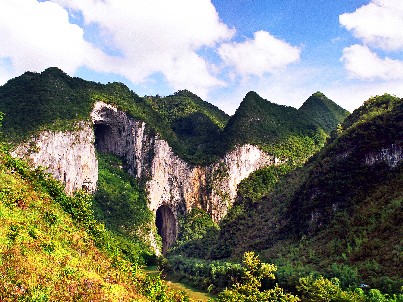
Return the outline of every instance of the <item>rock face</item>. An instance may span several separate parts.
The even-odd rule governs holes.
[[[65,184],[66,192],[70,194],[79,189],[85,189],[90,192],[96,191],[96,185],[98,178],[98,163],[96,157],[94,143],[94,135],[91,123],[80,123],[75,131],[60,132],[44,131],[37,137],[33,137],[27,142],[17,147],[12,153],[15,156],[26,158],[36,166],[42,166],[46,168],[46,171]]]
[[[133,119],[127,114],[108,104],[97,101],[91,114],[92,123],[82,124],[79,130],[72,132],[43,132],[36,138],[18,147],[15,151],[15,155],[29,157],[34,164],[47,167],[47,171],[66,184],[66,192],[71,193],[75,190],[85,187],[91,192],[95,191],[98,171],[95,148],[102,152],[110,152],[122,157],[125,161],[128,173],[142,180],[148,190],[149,207],[158,217],[157,225],[164,242],[163,252],[175,241],[178,227],[178,215],[185,213],[194,207],[200,207],[207,211],[216,222],[224,216],[236,197],[237,185],[252,172],[264,166],[275,164],[275,158],[263,152],[253,145],[246,145],[237,147],[217,163],[206,167],[192,166],[177,156],[166,142],[143,122]]]
[[[150,202],[149,208],[154,212],[163,205],[169,206],[175,215],[195,207],[201,207],[208,211],[216,221],[220,220],[226,213],[228,206],[232,204],[236,196],[237,185],[251,173],[261,167],[276,163],[274,157],[268,155],[253,145],[246,145],[236,148],[217,163],[208,167],[192,166],[174,154],[168,143],[160,138],[158,134],[153,134],[145,123],[132,119],[128,115],[105,103],[97,102],[91,116],[95,126],[96,144],[98,150],[113,153],[124,158],[128,166],[128,172],[134,176],[145,180]]]
[[[268,155],[254,146],[246,145],[236,148],[217,163],[208,167],[192,166],[174,154],[170,146],[156,134],[143,122],[132,119],[128,115],[105,103],[97,102],[91,115],[95,130],[95,143],[98,150],[113,153],[125,159],[128,172],[134,176],[143,180],[146,186],[150,203],[149,208],[156,214],[158,230],[163,239],[163,253],[175,241],[178,227],[178,215],[185,213],[194,207],[200,207],[207,211],[215,221],[219,221],[227,212],[228,207],[235,201],[237,185],[251,173],[261,167],[276,163],[274,157]]]
[[[390,146],[383,148],[378,152],[373,152],[365,156],[365,161],[366,165],[371,166],[377,163],[382,162],[386,163],[390,168],[395,168],[399,163],[399,162],[403,160],[403,147],[395,144],[390,145]]]

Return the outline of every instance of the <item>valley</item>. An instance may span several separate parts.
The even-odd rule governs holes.
[[[185,89],[167,97],[139,96],[121,83],[100,84],[70,77],[58,68],[49,68],[41,73],[27,72],[0,87],[1,139],[0,220],[0,258],[2,279],[0,300],[24,299],[54,301],[66,295],[87,301],[91,299],[149,301],[190,301],[180,287],[173,291],[157,276],[147,275],[140,267],[147,265],[156,266],[176,280],[215,294],[211,299],[218,301],[344,301],[401,301],[402,271],[403,133],[403,99],[387,94],[371,98],[351,114],[319,92],[313,93],[299,109],[276,104],[262,98],[253,90],[246,95],[234,115],[230,116]],[[37,273],[44,263],[50,269],[42,275]],[[61,277],[57,280],[50,278],[51,273]]]

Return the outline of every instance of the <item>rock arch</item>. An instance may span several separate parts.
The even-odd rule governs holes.
[[[169,206],[165,205],[161,205],[156,212],[156,224],[158,232],[162,239],[162,253],[166,255],[168,248],[172,246],[176,240],[177,234],[177,220],[173,212]]]

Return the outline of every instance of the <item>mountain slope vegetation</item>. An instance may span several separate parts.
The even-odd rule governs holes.
[[[400,272],[402,271],[401,251],[402,245],[401,233],[402,225],[401,219],[403,196],[403,100],[392,95],[384,95],[372,98],[345,120],[341,127],[333,133],[324,148],[303,166],[278,178],[277,182],[263,197],[243,196],[241,191],[237,202],[220,224],[220,231],[215,236],[217,243],[202,256],[213,259],[240,258],[245,251],[252,250],[258,252],[264,261],[271,261],[278,265],[277,276],[282,286],[296,289],[298,278],[313,272],[319,272],[329,277],[338,277],[343,287],[358,286],[361,282],[388,292],[398,292],[402,283]],[[257,175],[251,182],[261,181],[261,177]],[[258,184],[254,188],[261,188]]]
[[[306,100],[303,104],[297,111],[302,112],[311,120],[315,121],[324,131],[328,133],[336,129],[336,126],[342,122],[349,115],[348,111],[342,108],[335,103],[329,99],[321,92],[316,92]]]
[[[337,125],[345,117],[345,111],[324,96],[317,97],[316,106],[305,105],[301,110],[268,102],[254,92],[248,93],[236,112],[231,118],[215,106],[206,102],[187,90],[181,90],[172,95],[164,97],[156,96],[139,96],[121,83],[109,83],[105,85],[69,76],[59,69],[52,66],[41,73],[27,72],[0,87],[0,111],[5,113],[3,124],[6,139],[17,143],[27,139],[31,135],[45,129],[61,130],[74,129],[78,121],[88,120],[95,102],[102,101],[113,105],[126,112],[136,119],[145,121],[153,133],[157,133],[168,142],[176,154],[191,164],[208,164],[222,156],[236,145],[247,143],[258,145],[269,152],[274,153],[273,144],[290,144],[285,140],[291,136],[298,139],[311,138],[317,146],[322,146],[325,137],[330,131],[333,125]],[[311,118],[316,107],[325,107],[316,118]]]
[[[121,83],[110,83],[105,85],[80,79],[69,76],[59,69],[52,67],[40,73],[27,72],[0,87],[0,111],[4,113],[3,127],[6,139],[17,143],[26,139],[31,135],[45,129],[61,130],[74,129],[78,121],[88,120],[95,102],[102,101],[117,107],[135,118],[146,122],[152,131],[168,141],[173,150],[181,157],[192,163],[201,163],[210,157],[203,154],[209,152],[211,143],[207,140],[210,136],[215,137],[220,130],[226,123],[228,116],[216,107],[202,100],[195,95],[187,91],[179,91],[174,95],[163,98],[159,97],[140,97]],[[191,132],[185,130],[187,126],[196,128]]]
[[[276,301],[335,301],[400,301],[402,295],[385,297],[375,287],[389,293],[398,293],[402,284],[402,258],[401,219],[403,195],[403,100],[394,96],[385,95],[372,98],[350,115],[319,92],[315,93],[298,109],[274,104],[263,99],[256,92],[249,92],[232,118],[185,89],[167,97],[151,96],[140,97],[121,83],[100,84],[70,77],[57,68],[50,68],[39,74],[28,72],[0,87],[0,111],[5,113],[2,137],[8,142],[17,143],[44,129],[62,130],[75,128],[78,121],[87,120],[95,102],[102,101],[115,106],[149,125],[149,131],[167,140],[177,155],[192,164],[209,164],[235,146],[247,143],[256,145],[278,158],[278,164],[255,172],[239,184],[237,201],[218,226],[202,209],[194,209],[179,221],[179,239],[166,258],[157,259],[162,268],[203,288],[219,293],[217,301],[245,301],[270,299]],[[25,162],[11,157],[5,144],[1,144],[0,158],[0,301],[16,301],[82,300],[189,301],[182,293],[171,292],[159,277],[147,277],[138,267],[156,260],[146,238],[154,227],[155,218],[147,207],[146,192],[141,182],[126,174],[122,160],[110,154],[99,154],[99,187],[93,197],[81,191],[70,197],[63,192],[63,186],[40,169],[33,169]],[[362,283],[369,284],[370,288],[356,289]]]
[[[91,196],[79,191],[72,197],[66,195],[61,184],[54,180],[40,169],[31,169],[25,161],[12,158],[5,147],[1,144],[0,158],[0,301],[182,301],[187,299],[183,294],[170,291],[159,277],[149,277],[139,269],[141,254],[134,258],[127,254],[122,246],[122,240],[109,231],[101,224],[94,219],[91,203]]]

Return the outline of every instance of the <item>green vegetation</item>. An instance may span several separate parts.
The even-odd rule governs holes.
[[[342,122],[349,114],[349,112],[345,110],[326,97],[322,92],[316,92],[306,100],[302,106],[297,111],[302,112],[312,120],[316,122],[324,131],[328,133],[334,130],[338,124]]]
[[[138,256],[134,261],[121,247],[120,239],[95,220],[90,196],[83,192],[78,192],[73,196],[66,195],[61,184],[39,169],[33,170],[24,161],[12,158],[4,145],[1,145],[0,160],[0,300],[5,301],[89,301],[97,300],[114,301],[120,300],[129,301],[189,301],[183,294],[169,291],[165,283],[157,277],[146,276],[139,268]]]
[[[214,243],[216,241],[219,229],[218,226],[204,210],[196,208],[193,208],[190,213],[180,219],[179,224],[180,228],[179,235],[174,247],[170,249],[172,254],[180,254],[187,257],[198,258],[206,258],[210,248]]]
[[[79,125],[78,121],[88,120],[95,102],[100,101],[111,104],[124,111],[134,118],[146,122],[151,133],[158,134],[168,142],[178,156],[193,164],[207,164],[215,161],[237,144],[252,143],[269,150],[272,144],[283,144],[288,137],[292,136],[299,140],[308,138],[313,139],[318,146],[322,144],[316,140],[326,134],[345,117],[345,111],[324,96],[316,97],[315,107],[312,100],[299,109],[273,104],[263,99],[254,92],[248,93],[234,116],[230,117],[218,108],[206,102],[187,90],[181,90],[168,97],[152,96],[140,97],[121,83],[111,83],[104,85],[70,77],[58,68],[49,68],[41,73],[27,72],[0,87],[0,111],[5,113],[4,126],[7,140],[17,143],[27,139],[31,135],[45,129],[56,130],[73,129]],[[317,118],[311,118],[317,107],[322,108]]]
[[[268,289],[262,288],[262,281],[265,279],[275,279],[273,272],[276,271],[275,265],[262,263],[256,255],[252,252],[245,252],[242,263],[242,273],[239,281],[233,283],[229,289],[226,289],[218,295],[217,302],[224,302],[237,301],[241,302],[245,301],[288,301],[292,302],[301,300],[299,298],[291,294],[287,293],[276,284],[274,288]]]
[[[399,273],[402,269],[402,241],[400,237],[403,188],[403,173],[401,159],[403,124],[403,100],[390,95],[383,95],[371,99],[355,112],[333,133],[323,149],[302,165],[309,152],[300,152],[302,161],[297,157],[282,164],[257,171],[239,185],[239,196],[235,204],[220,223],[220,229],[213,245],[203,253],[205,259],[239,262],[244,252],[253,250],[259,253],[263,260],[273,263],[278,267],[275,274],[280,286],[297,294],[301,279],[313,273],[316,281],[321,274],[326,279],[323,286],[334,287],[337,298],[323,301],[371,301],[367,294],[364,298],[353,290],[363,282],[370,285],[372,295],[376,297],[377,289],[389,293],[399,293],[403,283]],[[287,148],[279,149],[278,154],[287,153]],[[181,249],[181,255],[192,255]],[[193,268],[189,268],[193,275],[197,275]],[[336,283],[331,278],[339,279]]]
[[[239,144],[250,143],[266,148],[274,144],[278,145],[285,144],[284,141],[293,137],[297,140],[303,139],[307,137],[316,139],[323,135],[323,131],[329,133],[329,129],[321,129],[319,125],[312,121],[310,117],[304,113],[294,108],[275,104],[263,99],[259,95],[254,92],[249,92],[244,99],[235,113],[228,122],[223,134],[228,145],[233,146]],[[326,113],[325,117],[335,123],[340,123],[342,120]]]
[[[174,151],[181,157],[192,163],[204,163],[213,161],[221,150],[216,150],[215,142],[219,134],[229,118],[225,113],[214,106],[203,101],[198,97],[186,90],[180,91],[171,96],[163,98],[159,97],[140,97],[121,83],[111,83],[104,85],[70,77],[58,68],[49,68],[41,73],[26,72],[21,76],[11,80],[4,85],[0,87],[0,109],[5,115],[3,127],[5,131],[7,140],[17,143],[27,139],[31,135],[45,129],[52,130],[67,130],[76,128],[79,121],[88,120],[95,102],[100,101],[111,104],[128,113],[132,117],[146,122],[151,132],[160,134],[163,139],[167,140]]]
[[[151,261],[153,253],[148,243],[151,230],[156,234],[153,214],[148,208],[148,202],[146,197],[146,193],[137,180],[127,174],[123,169],[123,165],[122,160],[111,154],[106,154],[98,153],[99,167],[99,177],[93,203],[95,211],[95,216],[97,220],[105,224],[106,228],[114,233],[120,240],[122,250],[132,261]],[[145,258],[144,260],[138,259],[139,257]]]
[[[56,68],[49,68],[40,74],[28,72],[0,87],[0,122],[3,126],[2,138],[8,142],[17,143],[44,129],[59,130],[73,129],[88,118],[95,102],[104,101],[147,123],[147,131],[168,141],[175,153],[192,164],[211,163],[235,146],[247,143],[254,144],[277,158],[277,165],[258,170],[240,183],[236,202],[218,226],[202,209],[193,209],[188,215],[179,217],[179,238],[165,258],[158,259],[161,268],[179,280],[218,294],[217,301],[224,301],[402,301],[402,259],[401,219],[403,196],[402,136],[403,130],[403,100],[388,94],[372,98],[350,115],[319,92],[312,95],[300,109],[277,105],[264,100],[254,92],[249,92],[232,118],[185,89],[167,97],[140,97],[119,82],[103,85],[70,77]],[[2,143],[0,157],[0,290],[0,301],[100,300],[171,301],[189,301],[183,294],[170,291],[158,276],[146,276],[139,267],[156,260],[149,246],[148,235],[155,230],[154,217],[150,211],[143,184],[126,174],[123,160],[109,154],[99,154],[99,179],[97,192],[92,197],[82,191],[68,197],[63,191],[63,187],[40,169],[31,169],[26,162],[12,158]],[[229,171],[219,166],[208,176],[207,183],[218,183]],[[210,186],[206,189],[220,194],[220,188]],[[370,285],[358,288],[363,283]]]

